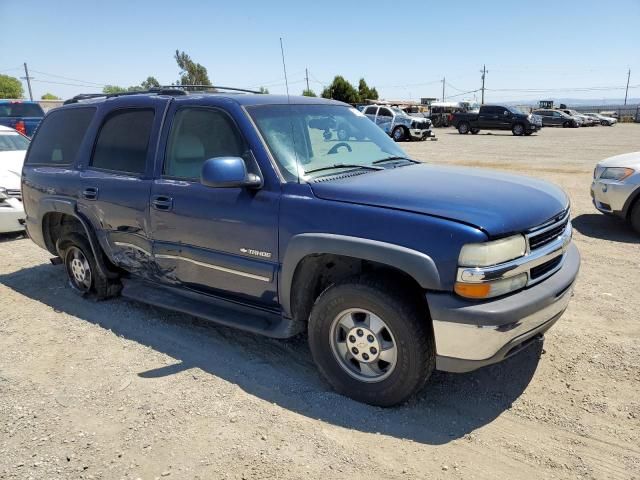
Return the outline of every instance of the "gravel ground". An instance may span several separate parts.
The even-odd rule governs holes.
[[[543,348],[531,349],[503,363],[468,374],[436,373],[417,398],[399,408],[383,409],[362,405],[334,394],[316,373],[304,340],[275,341],[208,324],[192,318],[122,299],[97,303],[76,297],[65,285],[63,268],[49,265],[49,255],[26,239],[3,238],[0,248],[0,479],[91,478],[99,479],[210,478],[248,479],[281,478],[442,478],[551,478],[640,479],[640,279],[640,237],[619,221],[596,213],[591,205],[588,190],[595,161],[619,153],[640,150],[640,125],[619,125],[612,128],[546,129],[530,138],[501,133],[460,136],[452,130],[437,130],[440,141],[403,144],[412,155],[425,161],[501,169],[547,179],[560,185],[571,195],[576,239],[584,260],[573,301],[565,315],[548,334]]]

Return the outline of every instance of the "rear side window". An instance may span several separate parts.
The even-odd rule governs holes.
[[[59,110],[52,112],[43,120],[32,143],[26,163],[31,164],[70,165],[74,163],[78,150],[93,117],[95,113],[95,108],[75,108]]]
[[[0,117],[44,117],[44,112],[39,104],[31,103],[12,102],[0,104]]]
[[[144,109],[129,109],[116,112],[107,117],[101,128],[95,147],[91,165],[96,168],[112,171],[136,174],[142,174],[145,170],[148,145],[154,118],[154,110]]]
[[[226,156],[239,157],[244,157],[248,150],[236,126],[226,114],[218,110],[195,108],[181,108],[175,115],[168,143],[164,169],[164,174],[168,176],[189,179],[196,179],[200,178],[202,166],[207,159]]]
[[[375,115],[376,113],[377,107],[367,107],[364,113],[368,115]]]

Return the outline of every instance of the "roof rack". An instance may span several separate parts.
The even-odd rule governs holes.
[[[210,90],[214,92],[221,90],[246,93],[258,94],[262,94],[263,92],[253,90],[231,87],[207,85],[164,85],[146,90],[131,91],[114,93],[90,93],[77,95],[72,98],[65,101],[65,105],[87,100],[98,98],[110,98],[122,96],[142,94],[171,95],[185,95],[190,91],[203,91]]]

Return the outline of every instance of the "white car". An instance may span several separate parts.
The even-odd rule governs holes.
[[[608,158],[598,163],[594,171],[593,181],[591,187],[591,194],[595,208],[603,213],[616,215],[629,222],[636,231],[640,234],[640,152],[633,152]]]
[[[0,234],[20,231],[24,230],[25,216],[21,196],[21,173],[26,151],[29,145],[29,139],[13,129],[0,125]]]
[[[597,121],[602,125],[607,126],[611,126],[615,125],[618,121],[617,119],[612,117],[608,117],[598,113],[586,113],[583,115],[586,115],[593,118]]]

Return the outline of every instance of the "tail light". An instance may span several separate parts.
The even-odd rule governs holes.
[[[20,120],[18,121],[17,121],[14,128],[15,128],[15,130],[22,134],[26,136],[26,127],[24,121]]]

